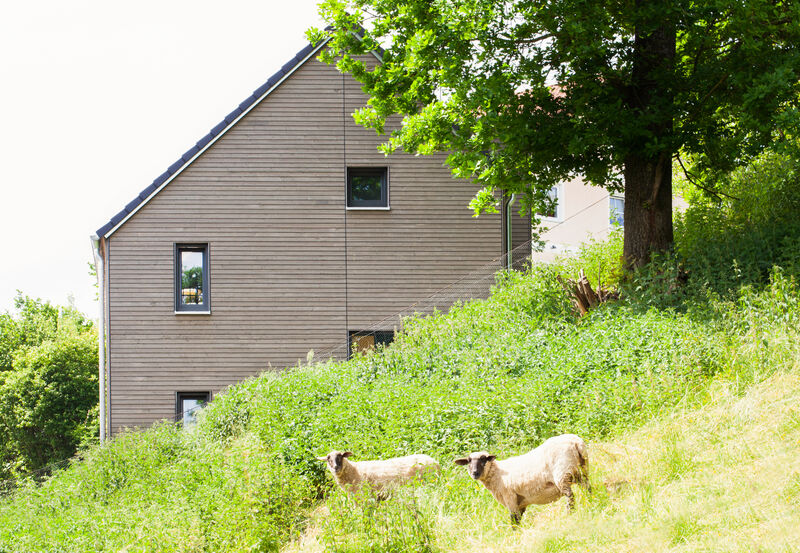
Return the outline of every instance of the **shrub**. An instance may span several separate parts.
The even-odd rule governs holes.
[[[696,289],[709,289],[729,297],[740,287],[748,284],[762,286],[766,284],[773,265],[780,265],[788,275],[800,277],[800,223],[796,215],[800,209],[800,161],[768,152],[753,164],[733,174],[725,196],[716,202],[705,197],[696,198],[684,214],[676,216],[675,225],[676,251],[689,273]]]
[[[13,473],[33,471],[73,455],[79,445],[97,435],[97,340],[93,333],[73,334],[66,333],[56,341],[48,341],[38,346],[22,349],[14,359],[14,370],[8,373],[0,389],[0,434],[3,438],[6,473]]]

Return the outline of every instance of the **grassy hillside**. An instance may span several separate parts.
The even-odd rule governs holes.
[[[800,379],[796,365],[791,372],[772,376],[740,395],[728,384],[719,382],[709,392],[709,400],[702,408],[677,411],[611,442],[597,441],[590,444],[592,495],[581,495],[575,512],[569,514],[563,501],[546,506],[529,508],[518,531],[510,529],[507,512],[462,471],[448,471],[442,481],[402,492],[380,506],[358,504],[337,493],[313,515],[313,522],[305,534],[287,547],[286,552],[349,551],[401,551],[436,550],[460,552],[484,551],[511,552],[527,551],[548,552],[621,551],[790,552],[800,548]]]
[[[83,458],[42,484],[26,483],[13,496],[0,500],[0,551],[274,551],[282,548],[351,551],[521,550],[544,551],[581,550],[750,550],[756,542],[766,551],[788,551],[796,537],[782,521],[796,521],[798,429],[797,411],[800,309],[797,281],[800,235],[792,210],[760,216],[745,203],[711,209],[701,204],[678,221],[678,250],[619,283],[619,238],[588,247],[578,259],[521,273],[500,274],[490,299],[456,306],[448,313],[408,321],[394,345],[348,362],[318,364],[250,379],[219,395],[190,432],[165,423],[86,451]],[[582,498],[578,513],[567,517],[562,502],[527,513],[520,532],[509,530],[506,515],[485,492],[449,461],[473,449],[490,449],[502,457],[526,451],[549,435],[575,431],[590,442],[595,494]],[[335,490],[317,457],[334,448],[354,450],[357,459],[424,452],[440,459],[446,470],[439,480],[400,493],[385,503],[353,503]],[[621,288],[621,298],[577,319],[555,275],[574,275],[578,267]]]

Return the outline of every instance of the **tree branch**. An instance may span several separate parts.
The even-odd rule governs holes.
[[[679,154],[675,154],[675,158],[679,163],[683,171],[685,176],[690,183],[714,197],[719,201],[722,201],[722,195],[729,199],[740,200],[740,198],[736,197],[720,191],[714,191],[700,184],[687,169],[684,165],[682,160]]]

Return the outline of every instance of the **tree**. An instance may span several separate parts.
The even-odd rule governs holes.
[[[0,314],[0,373],[11,370],[14,353],[24,346],[37,345],[55,336],[57,331],[59,314],[59,308],[50,304],[24,296],[19,291],[14,302],[19,316],[15,317],[8,313]]]
[[[97,433],[98,376],[97,371],[97,339],[93,333],[65,335],[56,340],[23,350],[15,360],[15,369],[8,375],[0,388],[0,432],[5,442],[5,463],[12,472],[37,470],[55,461],[66,459],[74,454],[78,446]]]
[[[557,182],[581,175],[593,184],[625,192],[624,255],[634,267],[646,262],[652,252],[672,246],[672,164],[677,159],[694,184],[716,194],[719,177],[744,164],[765,149],[790,142],[797,124],[800,71],[800,3],[787,0],[629,1],[583,0],[324,0],[319,11],[331,26],[326,31],[310,30],[312,40],[331,39],[321,58],[354,75],[370,98],[367,106],[355,113],[356,121],[381,133],[394,113],[404,118],[383,148],[388,153],[398,149],[424,154],[445,150],[454,176],[469,177],[481,187],[471,205],[477,213],[493,209],[496,190],[524,195],[525,203],[541,213],[547,209],[547,192]],[[382,63],[371,68],[360,55],[383,48]]]
[[[80,444],[90,441],[98,434],[98,347],[96,330],[91,322],[73,307],[61,307],[20,295],[14,300],[18,314],[0,314],[0,478],[39,469],[55,461],[59,461],[73,455]]]

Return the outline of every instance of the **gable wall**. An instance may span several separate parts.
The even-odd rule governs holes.
[[[500,252],[500,224],[495,215],[473,219],[467,205],[474,188],[451,179],[441,156],[417,157],[400,154],[386,159],[374,149],[381,139],[343,115],[365,99],[357,83],[313,58],[300,68],[124,224],[110,237],[108,261],[111,431],[173,417],[176,391],[217,391],[262,370],[293,365],[311,349],[319,350],[346,343],[348,330],[364,329],[490,261]],[[174,244],[178,242],[209,242],[211,315],[174,314]],[[348,164],[389,165],[391,211],[344,212],[345,168]],[[394,320],[384,328],[398,326]]]

